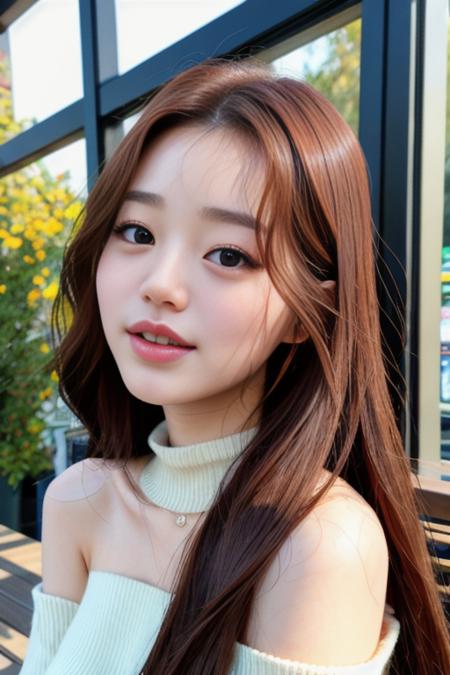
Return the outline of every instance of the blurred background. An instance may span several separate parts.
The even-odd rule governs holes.
[[[450,109],[447,96],[449,72],[449,0],[364,0],[360,2],[333,0],[61,0],[0,0],[0,522],[40,540],[43,493],[51,478],[85,456],[87,433],[58,396],[58,376],[49,366],[52,350],[49,326],[52,303],[56,294],[63,250],[77,216],[104,163],[139,117],[139,111],[155,90],[182,70],[211,56],[234,56],[266,62],[277,73],[305,80],[321,91],[339,110],[358,135],[366,156],[372,192],[374,232],[377,236],[379,296],[385,358],[393,400],[408,456],[421,473],[447,482],[450,478]]]

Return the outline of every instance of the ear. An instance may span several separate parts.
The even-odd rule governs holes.
[[[307,340],[309,336],[306,330],[297,317],[295,317],[287,334],[282,342],[293,344],[299,344]],[[320,283],[320,285],[327,291],[327,295],[330,295],[330,299],[333,298],[336,286],[336,280],[327,280]]]
[[[324,288],[329,289],[334,291],[336,286],[336,281],[334,280],[328,280],[321,282],[320,286],[321,285]]]
[[[285,336],[280,342],[291,344],[299,344],[303,342],[308,338],[308,334],[302,325],[301,326],[297,317],[296,316],[291,324],[290,328],[287,332]]]

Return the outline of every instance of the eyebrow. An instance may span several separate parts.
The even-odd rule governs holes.
[[[254,230],[256,226],[256,221],[254,217],[244,212],[231,210],[210,206],[205,206],[200,210],[200,214],[203,218],[225,223],[229,223],[244,226]],[[166,202],[162,196],[155,193],[138,190],[134,190],[126,193],[123,201],[133,201],[160,208],[164,206]]]

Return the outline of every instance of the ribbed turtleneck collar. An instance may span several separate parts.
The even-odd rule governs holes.
[[[179,513],[196,513],[208,510],[218,490],[220,482],[228,468],[255,435],[258,427],[253,428],[224,437],[216,439],[184,446],[169,446],[167,421],[163,420],[153,429],[148,438],[148,444],[155,454],[145,466],[139,480],[140,486],[144,493],[152,502],[161,507]]]

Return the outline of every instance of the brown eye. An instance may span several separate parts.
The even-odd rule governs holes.
[[[141,225],[137,224],[134,225],[129,223],[117,226],[113,228],[113,232],[120,235],[129,243],[144,244],[148,244],[153,243],[154,239],[153,236],[149,230]],[[131,234],[129,239],[124,233],[129,230],[135,230],[135,232]]]
[[[225,247],[216,249],[208,254],[210,256],[214,254],[219,254],[218,259],[220,266],[236,268],[245,267],[253,267],[254,265],[248,256],[239,249],[234,247]],[[244,264],[239,265],[240,260]]]

